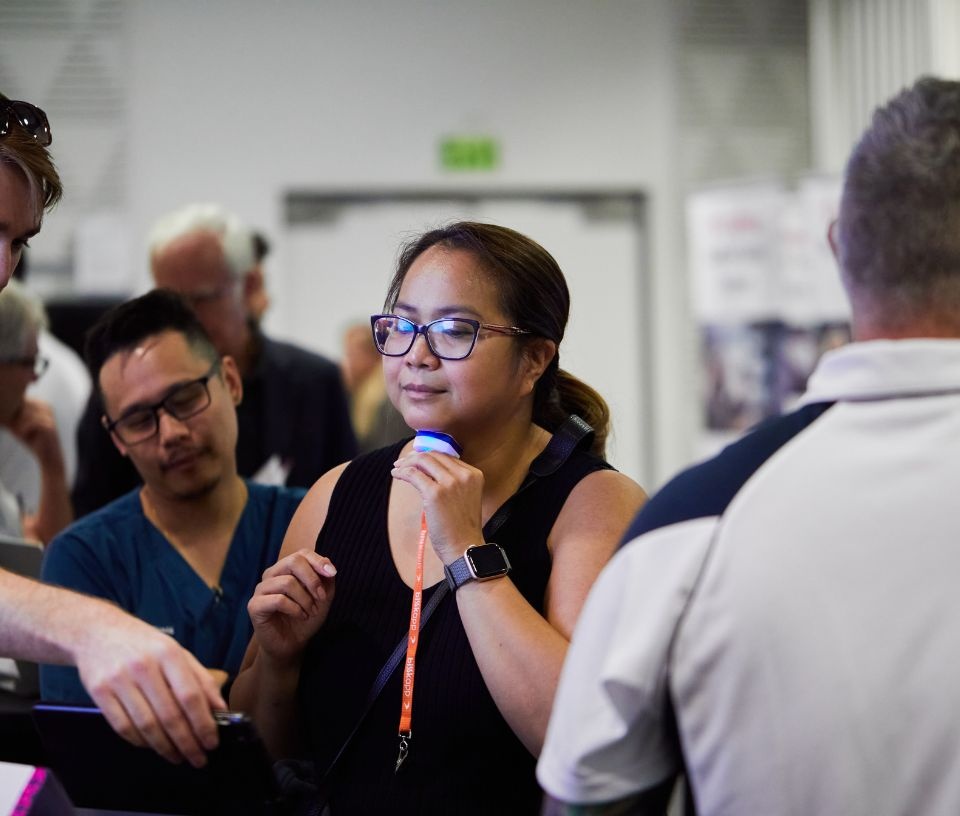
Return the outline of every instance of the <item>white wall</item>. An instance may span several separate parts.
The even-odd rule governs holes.
[[[654,483],[660,481],[689,459],[695,373],[676,361],[688,359],[689,322],[684,283],[679,191],[674,188],[674,4],[669,0],[490,0],[481,4],[463,0],[359,0],[355,2],[232,0],[138,0],[129,15],[129,223],[141,242],[133,256],[143,258],[142,237],[155,216],[190,199],[219,200],[271,234],[281,234],[280,194],[287,188],[433,187],[466,183],[438,169],[437,144],[441,136],[462,131],[494,135],[502,145],[502,167],[483,178],[468,177],[469,184],[556,188],[609,186],[645,190],[649,196],[653,358]],[[271,275],[282,286],[282,246]]]
[[[436,144],[440,135],[463,130],[494,134],[504,145],[503,167],[490,182],[566,186],[573,184],[647,186],[661,180],[669,151],[670,25],[667,0],[526,0],[454,1],[344,2],[233,0],[141,2],[132,17],[130,108],[134,207],[139,219],[192,195],[220,193],[247,217],[259,221],[276,218],[276,193],[286,186],[420,185],[454,181],[437,169]]]
[[[868,125],[874,109],[923,74],[932,74],[953,79],[960,77],[960,0],[808,0],[810,17],[811,127],[814,139],[813,166],[818,170],[838,173],[842,171],[851,148]]]

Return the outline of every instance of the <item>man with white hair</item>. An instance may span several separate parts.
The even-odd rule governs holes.
[[[272,340],[263,334],[258,324],[264,284],[257,251],[256,236],[233,215],[213,204],[192,204],[162,217],[153,227],[149,239],[151,270],[156,287],[174,290],[189,303],[219,352],[235,359],[243,380],[244,399],[237,409],[239,428],[237,465],[240,475],[260,482],[308,487],[324,472],[356,455],[356,443],[350,420],[347,400],[337,365],[323,357],[293,345]],[[135,470],[117,454],[98,422],[103,408],[92,398],[80,426],[78,475],[72,499],[79,517],[132,489],[139,482]]]

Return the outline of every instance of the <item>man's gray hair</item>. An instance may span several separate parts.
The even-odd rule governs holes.
[[[163,216],[153,225],[148,238],[151,257],[165,248],[180,237],[198,232],[208,232],[214,234],[219,240],[228,266],[233,277],[238,279],[254,268],[257,262],[253,232],[244,226],[238,217],[216,204],[208,203],[192,203]]]
[[[0,361],[22,358],[27,354],[29,339],[47,325],[47,317],[42,303],[16,280],[11,280],[5,289],[0,292]]]
[[[849,286],[879,298],[892,307],[914,312],[928,307],[956,308],[960,303],[960,82],[924,77],[875,111],[871,124],[854,149],[847,164],[838,225],[839,259]]]

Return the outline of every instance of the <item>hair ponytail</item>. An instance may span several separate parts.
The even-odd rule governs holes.
[[[534,398],[533,421],[552,432],[556,430],[570,414],[576,414],[591,426],[595,432],[589,452],[603,458],[610,429],[610,410],[604,398],[591,386],[559,367],[557,354],[537,384]]]

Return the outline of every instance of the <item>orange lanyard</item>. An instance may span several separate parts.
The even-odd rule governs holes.
[[[411,608],[407,649],[402,682],[402,700],[398,733],[400,744],[395,771],[398,771],[408,754],[412,735],[412,710],[414,689],[416,654],[419,641],[419,635],[422,600],[425,545],[427,534],[427,524],[425,512],[421,513],[421,525],[418,546],[415,578]]]

